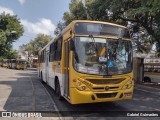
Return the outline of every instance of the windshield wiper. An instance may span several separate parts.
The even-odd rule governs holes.
[[[89,36],[94,44],[95,51],[98,52],[98,51],[95,40],[92,34],[89,35]]]
[[[114,55],[117,54],[117,53],[119,49],[119,44],[120,46],[122,42],[122,38],[119,37],[117,40],[117,44],[116,49]]]

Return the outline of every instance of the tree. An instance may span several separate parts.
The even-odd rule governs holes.
[[[1,47],[0,51],[0,55],[2,58],[2,56],[7,58],[10,57],[10,56],[12,53],[13,52],[12,47],[12,43],[17,40],[18,40],[19,37],[22,36],[23,32],[24,32],[23,27],[20,23],[20,19],[17,18],[17,16],[12,16],[9,14],[2,13],[0,16],[0,49]]]
[[[64,23],[63,23],[59,21],[56,28],[54,32],[55,35],[58,35],[65,27]]]
[[[26,50],[28,52],[28,56],[30,56],[32,54],[35,56],[37,56],[39,51],[53,39],[51,36],[42,34],[38,34],[36,38],[30,41],[28,44],[20,46],[21,51],[25,52]]]
[[[82,1],[83,0],[71,0],[71,4],[70,2],[69,7],[70,12],[65,12],[63,16],[64,22],[65,20],[65,24],[67,27],[68,24],[74,20],[86,20],[87,18],[86,9]]]
[[[11,50],[9,51],[7,57],[8,55],[7,59],[16,59],[18,56],[18,52],[15,50]]]
[[[86,0],[86,5],[88,9],[90,17],[95,20],[110,21],[116,23],[118,23],[124,25],[128,25],[128,21],[129,22],[133,23],[132,30],[133,33],[142,32],[142,31],[140,30],[145,29],[147,33],[151,38],[149,39],[145,39],[145,41],[151,44],[156,43],[157,51],[159,54],[160,55],[160,11],[160,4],[159,0],[111,0]]]
[[[65,25],[68,25],[72,20],[85,19],[97,20],[102,21],[106,21],[116,23],[127,26],[130,22],[130,29],[132,33],[133,38],[135,34],[139,35],[135,42],[138,51],[143,52],[149,52],[149,49],[150,51],[152,45],[156,43],[157,53],[159,53],[159,57],[160,55],[160,8],[160,4],[159,0],[82,0],[72,0],[69,6],[69,12],[65,12],[63,18],[65,22]],[[140,34],[145,31],[145,35]],[[89,18],[86,17],[89,15]]]
[[[138,31],[133,33],[132,37],[133,41],[133,50],[137,53],[149,53],[152,48],[151,40],[152,40],[150,35],[149,35],[145,29]]]

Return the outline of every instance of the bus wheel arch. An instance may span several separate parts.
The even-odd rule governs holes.
[[[59,79],[56,75],[55,80],[55,91],[56,95],[60,101],[62,99],[61,90]]]
[[[41,83],[44,84],[46,83],[43,81],[43,74],[41,70],[40,79]]]
[[[151,78],[147,76],[144,77],[144,82],[152,83],[151,82]]]

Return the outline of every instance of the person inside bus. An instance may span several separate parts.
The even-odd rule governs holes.
[[[97,63],[98,63],[99,59],[99,57],[104,57],[105,59],[106,55],[106,47],[100,46],[100,44],[98,45],[99,44],[95,45],[98,47],[96,48],[92,45],[91,47],[91,43],[87,48],[86,46],[86,55],[88,55],[87,60],[86,61],[94,63],[94,62]]]

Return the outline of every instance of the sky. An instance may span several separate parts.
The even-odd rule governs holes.
[[[24,32],[23,36],[19,38],[16,42],[13,43],[13,48],[17,50],[18,50],[20,45],[29,43],[30,40],[35,38],[37,34],[41,33],[45,34],[50,35],[55,38],[54,31],[58,22],[61,21],[62,21],[63,15],[64,12],[69,11],[69,6],[70,0],[0,0],[0,14],[5,11],[5,13],[9,13],[12,15],[17,15],[17,16],[20,20],[22,25],[24,26]]]

